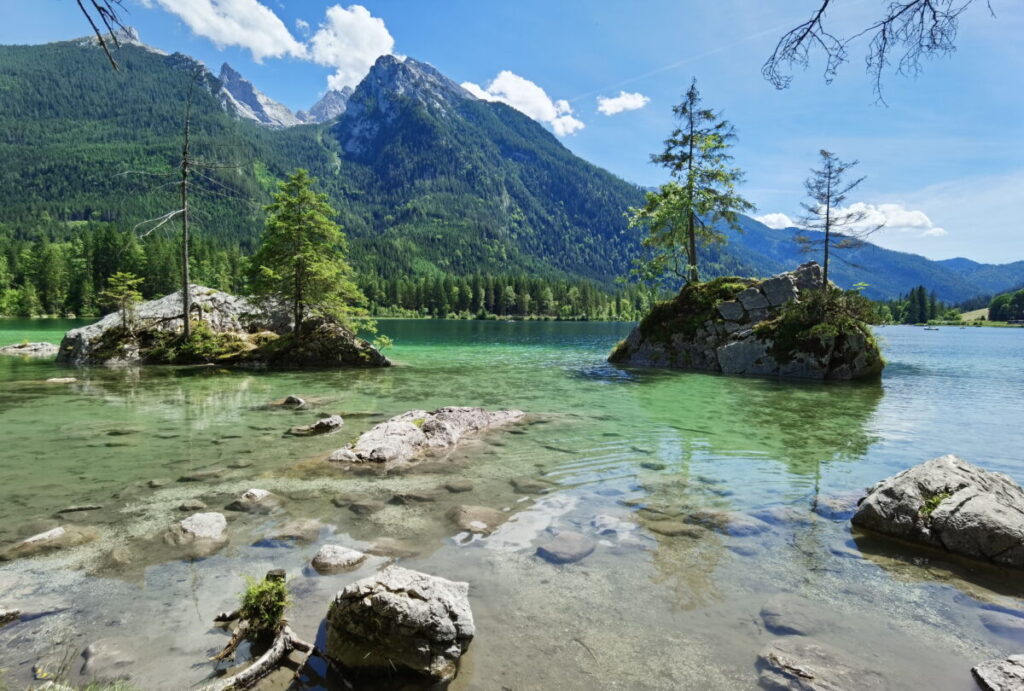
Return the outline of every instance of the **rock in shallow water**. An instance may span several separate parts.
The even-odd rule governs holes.
[[[475,533],[489,534],[505,521],[507,517],[503,512],[489,507],[466,505],[454,507],[447,514],[448,518],[458,527],[462,530]]]
[[[319,419],[310,425],[291,427],[287,434],[293,436],[310,436],[321,435],[335,432],[341,429],[344,423],[343,418],[339,415],[333,415]]]
[[[327,613],[326,655],[349,669],[364,673],[390,675],[398,671],[408,670],[438,683],[450,682],[456,675],[459,660],[476,632],[468,598],[469,583],[457,582],[393,566],[374,575],[351,584],[337,594]]]
[[[228,539],[226,530],[227,522],[223,514],[215,512],[195,513],[173,525],[166,535],[165,540],[170,544],[187,548],[190,553],[196,556],[207,556],[215,552],[224,546]]]
[[[1024,490],[1005,474],[987,471],[952,455],[946,455],[915,466],[875,485],[862,500],[851,521],[857,526],[978,559],[1016,568],[1024,568]]]
[[[537,549],[536,554],[550,563],[563,564],[578,562],[588,556],[594,551],[596,544],[593,540],[579,533],[571,531],[563,531],[545,540]]]
[[[978,665],[971,670],[980,687],[986,691],[1019,691],[1024,688],[1024,653],[1003,659],[989,660]]]
[[[804,598],[789,594],[778,594],[770,598],[763,606],[760,612],[761,617],[766,629],[775,635],[796,635],[803,636],[814,635],[829,627],[828,623],[819,612],[820,604],[814,603]]]
[[[454,448],[465,435],[518,422],[525,416],[524,412],[513,410],[490,412],[482,408],[462,407],[444,407],[431,412],[420,410],[410,411],[375,426],[360,436],[356,441],[330,455],[329,461],[347,463],[370,463],[381,464],[386,468],[416,460],[426,454],[448,451]]]
[[[281,501],[279,497],[265,489],[251,488],[241,495],[226,507],[228,510],[262,514],[269,513],[280,507]]]
[[[17,344],[0,347],[0,355],[11,355],[29,357],[37,357],[42,358],[55,357],[59,350],[58,345],[46,342],[34,342]]]
[[[27,538],[7,548],[0,553],[0,561],[11,560],[75,546],[94,540],[97,536],[93,529],[73,526],[59,526]]]
[[[366,559],[367,555],[356,550],[337,545],[324,545],[312,559],[311,564],[319,573],[328,574],[354,569]]]
[[[759,654],[758,661],[760,669],[759,681],[762,688],[772,691],[847,691],[855,689],[859,691],[883,691],[889,687],[882,675],[871,669],[865,662],[822,644],[800,637],[785,637],[772,642]]]

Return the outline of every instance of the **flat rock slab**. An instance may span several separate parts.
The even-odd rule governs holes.
[[[476,632],[468,598],[469,584],[392,566],[374,575],[351,584],[337,594],[327,613],[326,655],[347,668],[366,674],[390,675],[398,671],[410,671],[435,683],[447,683],[456,677],[459,660]]]
[[[760,669],[759,680],[762,688],[772,691],[882,691],[889,688],[885,678],[862,661],[825,645],[802,637],[784,637],[772,642],[759,654],[758,663]]]
[[[448,492],[455,493],[460,493],[472,491],[474,487],[473,483],[468,480],[453,480],[446,483],[444,487]]]
[[[788,594],[777,594],[766,601],[760,612],[761,617],[766,629],[775,635],[794,635],[805,636],[814,635],[830,628],[830,623],[820,613],[821,605],[799,596]]]
[[[26,557],[75,546],[94,540],[97,536],[96,532],[89,528],[70,526],[59,526],[31,536],[7,548],[0,553],[0,561],[11,560]]]
[[[114,638],[103,638],[93,642],[83,651],[82,655],[84,662],[80,670],[81,676],[102,684],[112,684],[116,682],[130,680],[132,676],[131,671],[136,661],[133,655],[124,651],[130,648],[130,641]]]
[[[553,483],[540,479],[529,477],[517,477],[509,481],[516,492],[524,494],[539,494],[549,491],[554,487]]]
[[[1024,688],[1024,653],[1003,659],[989,660],[978,665],[971,670],[980,687],[986,691],[1019,691]]]
[[[282,526],[272,531],[265,539],[272,542],[311,542],[315,540],[319,537],[323,524],[314,519],[294,519],[286,523]]]
[[[910,468],[875,485],[861,501],[851,521],[857,526],[969,557],[1015,568],[1024,568],[1024,490],[1009,477],[1001,473],[987,471],[952,455],[946,455]]]
[[[338,545],[323,545],[311,561],[312,567],[321,574],[337,573],[354,569],[364,562],[367,557],[363,552]]]
[[[646,527],[652,532],[669,537],[680,537],[699,538],[707,534],[707,529],[700,526],[673,520],[656,520],[646,523]]]
[[[507,519],[507,515],[499,510],[482,506],[462,505],[454,507],[447,513],[447,517],[458,527],[462,530],[474,533],[490,534]]]
[[[508,425],[521,421],[525,415],[522,411],[510,410],[490,412],[482,408],[464,407],[444,407],[431,412],[421,410],[410,411],[375,426],[363,434],[353,443],[329,455],[329,461],[345,463],[374,463],[387,468],[417,460],[424,456],[452,450],[467,435],[480,433],[488,429]]]
[[[704,509],[689,514],[685,521],[705,526],[715,531],[738,537],[743,537],[757,535],[771,530],[771,526],[766,522],[739,512]]]
[[[31,342],[11,345],[0,347],[0,355],[8,355],[28,357],[37,357],[42,358],[55,357],[59,351],[59,347],[55,344],[44,342]]]
[[[557,564],[564,564],[578,562],[591,554],[595,549],[596,543],[590,538],[577,532],[569,531],[563,531],[544,541],[537,549],[536,554],[547,561]]]

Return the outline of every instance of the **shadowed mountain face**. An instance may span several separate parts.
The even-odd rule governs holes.
[[[212,167],[195,178],[197,234],[249,250],[263,224],[263,209],[278,180],[299,166],[309,169],[339,211],[359,269],[386,277],[432,274],[511,273],[590,278],[608,286],[627,272],[639,246],[639,232],[627,228],[624,211],[641,203],[643,190],[577,157],[539,123],[503,104],[479,100],[427,63],[383,55],[355,90],[329,91],[308,113],[292,114],[225,64],[218,77],[205,70],[193,109],[193,145],[198,156],[237,168]],[[119,72],[112,72],[92,41],[73,41],[36,46],[0,46],[4,98],[0,100],[0,119],[9,135],[0,139],[0,221],[13,235],[27,240],[75,238],[81,220],[109,221],[126,230],[173,207],[176,191],[151,174],[170,172],[180,154],[180,131],[188,82],[199,64],[189,56],[159,52],[135,40],[118,49]],[[836,260],[831,273],[840,285],[867,282],[870,297],[893,297],[921,283],[949,302],[1024,284],[1024,262],[993,267],[959,259],[939,262],[869,246],[844,255],[855,267]],[[793,230],[772,230],[751,219],[742,218],[743,234],[729,231],[729,244],[706,251],[703,275],[767,275],[789,270],[806,259],[792,241]]]

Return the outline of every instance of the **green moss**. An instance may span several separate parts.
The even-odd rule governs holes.
[[[422,427],[422,426],[425,422],[425,418],[418,418],[411,421],[413,422],[411,423],[418,427]]]
[[[677,296],[671,300],[657,303],[651,311],[640,323],[638,328],[643,339],[657,342],[668,343],[674,335],[679,334],[690,337],[708,320],[716,321],[721,319],[716,309],[719,303],[736,298],[737,294],[755,282],[753,280],[730,276],[717,278],[705,283],[689,284],[683,288]]]
[[[919,515],[927,521],[929,521],[932,514],[944,500],[951,497],[953,493],[947,490],[943,490],[926,499],[919,510]]]
[[[183,334],[168,332],[158,332],[153,334],[153,343],[146,350],[144,358],[150,363],[171,364],[227,363],[235,362],[252,351],[256,347],[245,335],[228,332],[215,332],[204,322],[193,323],[191,338],[186,341]]]
[[[257,580],[246,577],[247,586],[241,598],[241,604],[239,610],[240,617],[249,622],[251,628],[249,634],[249,638],[258,638],[274,634],[280,626],[285,609],[289,603],[288,598],[287,588],[284,580]]]

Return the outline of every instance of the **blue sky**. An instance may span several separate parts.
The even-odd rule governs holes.
[[[748,172],[744,192],[769,222],[799,215],[804,180],[821,147],[861,162],[858,172],[868,178],[850,199],[889,223],[874,239],[877,244],[938,259],[959,256],[992,263],[1024,259],[1021,216],[1024,205],[1024,77],[1024,6],[1017,0],[992,0],[995,20],[980,2],[963,14],[956,54],[929,62],[916,78],[888,75],[884,84],[888,107],[877,106],[863,64],[863,44],[857,45],[833,85],[822,82],[820,61],[796,75],[792,88],[779,92],[763,80],[759,69],[781,33],[807,17],[818,0],[647,0],[631,3],[584,0],[481,2],[474,0],[367,0],[360,5],[316,0],[125,0],[127,19],[151,46],[191,54],[216,69],[226,60],[270,96],[295,109],[308,108],[328,86],[356,82],[378,53],[391,52],[431,63],[459,83],[470,83],[492,98],[504,98],[556,131],[571,151],[633,182],[654,186],[666,180],[664,172],[647,161],[673,126],[671,107],[695,76],[708,106],[720,109],[737,128],[736,164]],[[89,30],[71,0],[2,0],[1,43],[39,43],[84,35]],[[836,0],[835,24],[841,33],[863,28],[887,4],[886,0]],[[600,109],[599,97],[613,99]]]

